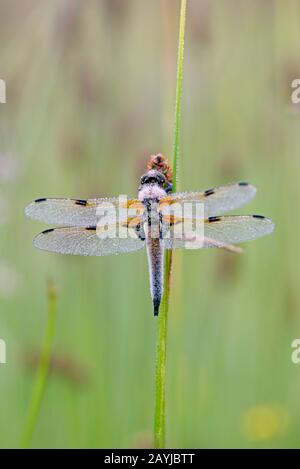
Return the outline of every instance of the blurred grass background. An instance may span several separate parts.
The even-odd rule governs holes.
[[[0,0],[0,77],[7,82],[7,104],[0,106],[0,337],[7,342],[7,365],[0,365],[0,447],[17,446],[23,426],[47,316],[46,280],[51,277],[59,290],[57,322],[51,372],[32,444],[36,447],[149,447],[153,442],[155,322],[152,314],[145,252],[106,258],[74,258],[34,251],[31,242],[33,235],[46,226],[24,219],[24,206],[36,197],[85,197],[125,194],[134,196],[149,153],[161,152],[171,157],[179,1],[157,0],[150,2],[134,0],[52,0]],[[188,2],[181,157],[179,188],[186,190],[205,189],[236,180],[247,180],[259,187],[257,198],[239,213],[260,213],[274,218],[277,228],[272,236],[247,244],[245,256],[213,251],[175,252],[169,323],[167,418],[168,447],[300,447],[300,367],[291,362],[291,340],[300,337],[299,248],[299,138],[300,106],[290,104],[291,80],[300,77],[300,2],[295,0],[225,0],[218,2],[201,0]]]

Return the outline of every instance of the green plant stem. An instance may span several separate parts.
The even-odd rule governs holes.
[[[42,399],[44,394],[46,381],[48,373],[50,360],[52,342],[54,334],[56,317],[57,303],[57,293],[55,287],[49,283],[47,288],[48,300],[48,315],[47,322],[40,359],[37,372],[36,378],[33,389],[26,419],[21,439],[21,448],[28,448],[30,444],[37,420],[41,405]]]
[[[174,135],[173,138],[173,192],[176,192],[177,188],[177,175],[178,171],[179,149],[180,138],[181,118],[182,85],[183,79],[183,69],[184,47],[185,32],[186,14],[186,0],[182,0],[181,3],[180,19],[179,34],[178,46],[177,69],[176,89],[175,106]]]
[[[170,290],[170,285],[172,262],[172,251],[167,251],[165,256],[164,273],[164,293],[158,319],[157,332],[156,362],[155,401],[154,436],[154,445],[156,449],[165,448],[166,444],[166,416],[165,407],[166,367],[167,335]],[[186,11],[186,0],[182,0],[181,3],[179,32],[177,68],[174,129],[173,142],[173,192],[176,192],[179,152],[181,113],[182,89],[185,27]]]

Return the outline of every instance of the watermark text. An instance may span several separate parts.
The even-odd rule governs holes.
[[[6,344],[4,340],[2,339],[0,339],[0,364],[6,364]]]
[[[0,79],[0,102],[1,104],[5,104],[6,102],[6,84],[4,80],[2,79]]]
[[[294,339],[291,345],[292,348],[294,349],[291,355],[291,359],[294,364],[299,364],[300,362],[300,339]]]
[[[291,100],[293,104],[299,104],[300,102],[300,78],[296,79],[294,79],[291,84],[291,87],[294,89],[291,94]]]

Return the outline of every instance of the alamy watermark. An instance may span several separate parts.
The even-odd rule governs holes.
[[[294,79],[291,84],[291,88],[293,88],[293,90],[291,94],[291,100],[293,104],[299,104],[300,102],[300,78],[296,78],[298,79]]]
[[[6,102],[6,84],[4,80],[2,79],[0,79],[0,102],[1,104],[5,104]]]
[[[145,237],[145,228],[147,231],[147,236],[153,239],[162,237],[168,246],[173,247],[177,247],[180,242],[184,248],[193,249],[197,249],[204,246],[204,203],[195,201],[180,203],[164,203],[163,199],[157,202],[153,201],[148,206],[137,200],[132,201],[124,195],[119,195],[117,204],[108,200],[97,207],[97,212],[98,222],[96,227],[90,227],[96,229],[97,236],[101,239],[122,239]]]
[[[6,344],[4,340],[2,339],[0,339],[0,364],[5,364],[6,362]]]
[[[292,348],[294,349],[291,355],[291,359],[294,364],[299,364],[300,362],[300,339],[294,339],[291,345]]]

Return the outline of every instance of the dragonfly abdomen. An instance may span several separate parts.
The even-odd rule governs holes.
[[[153,303],[153,307],[154,315],[157,316],[159,312],[159,307],[161,302],[163,291],[163,270],[164,250],[162,241],[159,237],[153,238],[151,235],[146,237],[146,245],[148,261],[150,282],[150,287],[151,295]],[[148,225],[148,230],[150,228]]]

